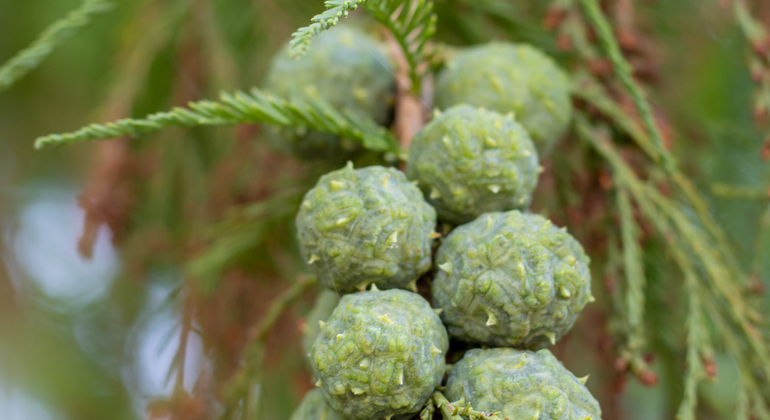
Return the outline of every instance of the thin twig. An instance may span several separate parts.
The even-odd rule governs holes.
[[[634,219],[631,203],[626,190],[622,189],[618,191],[617,199],[619,214],[621,222],[621,237],[623,246],[624,268],[626,275],[626,282],[627,286],[625,303],[627,314],[628,343],[629,351],[638,354],[644,345],[645,341],[644,329],[645,281],[637,226]]]
[[[393,35],[388,31],[386,35],[391,57],[395,58],[396,66],[396,89],[395,118],[394,129],[402,150],[408,150],[410,144],[412,139],[425,124],[426,120],[425,116],[426,110],[422,104],[419,92],[412,91],[412,83],[409,77],[409,64],[402,49]]]
[[[99,228],[104,224],[108,225],[112,231],[114,243],[119,240],[122,227],[126,221],[134,200],[126,182],[132,166],[132,160],[127,139],[122,137],[99,144],[89,180],[83,192],[79,197],[79,204],[85,211],[85,220],[81,237],[78,243],[78,252],[87,259],[91,257]],[[124,118],[128,116],[136,98],[143,86],[153,60],[159,50],[167,43],[173,24],[158,25],[159,18],[164,11],[156,0],[146,0],[131,21],[127,32],[140,34],[139,38],[127,38],[118,52],[113,68],[117,74],[114,78],[107,99],[100,109],[106,109],[106,119]]]
[[[270,306],[254,329],[253,339],[246,346],[252,345],[252,343],[263,342],[270,331],[283,313],[292,304],[304,293],[317,284],[317,278],[314,276],[303,276],[288,289],[272,301]]]
[[[64,17],[45,29],[31,45],[18,53],[6,62],[0,66],[0,91],[3,91],[34,69],[59,46],[91,22],[95,16],[111,11],[119,0],[85,0],[78,8],[70,12]]]
[[[239,406],[238,401],[243,400],[243,409],[241,417],[245,419],[255,418],[252,410],[258,398],[254,384],[258,382],[261,372],[262,359],[264,355],[264,344],[267,337],[282,315],[295,301],[318,282],[315,276],[302,276],[291,286],[274,299],[258,323],[252,330],[249,341],[245,344],[243,354],[244,365],[233,377],[230,383],[226,386],[225,399],[228,403],[228,408]],[[222,418],[231,418],[234,413],[229,411],[224,414]]]
[[[759,201],[761,202],[770,201],[770,190],[763,189],[750,186],[726,184],[727,183],[716,183],[711,186],[711,190],[713,194],[720,197],[732,199],[753,200]]]
[[[174,359],[176,364],[176,375],[174,387],[174,395],[180,395],[184,393],[184,385],[186,358],[188,346],[189,336],[192,326],[192,319],[194,312],[194,301],[192,293],[186,289],[183,307],[181,331],[178,348]]]

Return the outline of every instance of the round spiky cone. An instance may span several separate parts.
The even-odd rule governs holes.
[[[417,412],[440,383],[444,374],[448,337],[443,325],[427,301],[417,294],[403,290],[381,291],[375,289],[343,296],[339,304],[323,327],[311,350],[311,362],[315,376],[327,402],[347,418],[361,420],[395,418]]]
[[[319,34],[305,56],[297,60],[290,57],[288,45],[273,59],[265,83],[265,89],[279,97],[293,101],[305,101],[314,95],[322,98],[338,110],[346,109],[363,114],[384,125],[388,124],[395,95],[395,78],[385,49],[365,33],[348,24],[343,24]],[[307,159],[342,159],[361,149],[357,143],[329,134],[318,132],[299,127],[267,126],[265,131],[271,143],[280,150]]]
[[[410,179],[416,180],[429,201],[436,209],[441,219],[453,223],[463,223],[487,212],[526,208],[529,203],[539,175],[539,169],[537,153],[526,131],[510,116],[468,106],[456,106],[437,116],[415,136],[411,143],[406,173]]]
[[[542,216],[510,211],[502,213],[489,213],[453,230],[439,248],[436,259],[437,267],[432,289],[434,305],[443,310],[441,317],[453,337],[490,346],[498,346],[536,349],[553,343],[570,329],[585,304],[591,300],[589,260],[582,247],[566,230],[558,228]]]
[[[436,106],[442,110],[460,104],[484,107],[502,113],[512,112],[530,135],[541,157],[549,153],[555,144],[564,134],[571,118],[572,110],[570,95],[569,78],[550,57],[531,45],[500,42],[494,42],[463,50],[446,62],[446,67],[439,75],[436,86]]]
[[[305,195],[296,219],[297,232],[301,253],[322,284],[338,292],[348,292],[362,289],[374,282],[381,289],[407,286],[431,268],[431,244],[435,235],[436,212],[424,199],[419,189],[406,179],[405,175],[396,169],[373,166],[356,170],[350,165],[322,176],[316,186]]]
[[[490,413],[499,412],[501,417],[510,420],[601,420],[601,410],[599,404],[584,385],[586,378],[578,379],[570,372],[546,349],[537,352],[516,350],[507,348],[498,349],[475,349],[468,351],[460,361],[455,364],[447,382],[446,397],[452,401],[462,401],[470,404],[476,410]]]

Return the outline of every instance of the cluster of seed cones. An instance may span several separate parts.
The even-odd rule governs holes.
[[[549,58],[530,46],[496,43],[464,50],[448,61],[436,84],[437,113],[411,142],[405,173],[391,167],[372,166],[355,169],[351,163],[320,178],[316,186],[306,194],[296,218],[298,243],[309,268],[327,289],[319,298],[319,307],[313,311],[305,343],[318,388],[308,394],[292,419],[405,419],[428,416],[439,395],[466,407],[456,413],[469,419],[492,413],[508,419],[600,419],[601,409],[584,385],[545,349],[570,330],[582,308],[591,300],[589,260],[580,244],[565,229],[554,226],[546,217],[526,212],[540,172],[539,158],[550,151],[569,123],[571,111],[567,78]],[[427,284],[428,293],[418,294],[415,284],[419,278]],[[292,142],[302,144],[304,133],[293,133]],[[344,140],[325,137],[320,146],[340,142]],[[448,373],[447,360],[462,356]],[[359,100],[376,93],[357,90]],[[345,45],[336,44],[335,55]]]

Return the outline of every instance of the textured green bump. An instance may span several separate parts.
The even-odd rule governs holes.
[[[438,317],[425,299],[415,293],[396,289],[384,291],[374,289],[343,296],[339,304],[323,327],[311,350],[311,362],[315,376],[327,402],[347,418],[361,420],[397,418],[419,411],[442,379],[445,367],[445,354],[448,348],[447,332]]]
[[[500,412],[500,417],[512,420],[601,420],[601,408],[584,384],[585,379],[578,379],[561,364],[548,350],[533,351],[522,351],[506,348],[498,349],[474,349],[467,352],[459,362],[455,364],[447,380],[446,396],[451,401],[458,401],[462,399],[476,410],[487,412]]]
[[[487,108],[505,114],[511,112],[530,134],[541,158],[550,152],[554,145],[564,134],[569,124],[572,112],[568,77],[549,56],[529,45],[497,42],[465,49],[449,60],[437,80],[435,101],[438,109],[445,109],[458,104],[465,104]]]
[[[406,179],[405,175],[397,169],[373,166],[355,170],[350,163],[345,167],[322,176],[316,186],[305,195],[296,219],[297,230],[301,253],[323,285],[340,293],[363,289],[373,282],[381,289],[404,287],[431,268],[431,245],[436,224],[436,212],[424,199],[419,189]]]
[[[303,100],[312,94],[318,94],[338,110],[346,108],[370,117],[380,124],[386,125],[390,117],[395,93],[395,78],[385,49],[366,34],[349,25],[340,25],[322,33],[316,38],[307,54],[298,60],[291,58],[286,47],[273,59],[266,78],[265,90],[282,98]],[[361,149],[356,142],[329,134],[292,127],[266,126],[266,134],[272,145],[283,152],[307,159],[340,159]]]
[[[459,339],[491,346],[537,349],[552,344],[570,329],[585,304],[591,300],[589,260],[582,247],[565,229],[558,228],[543,216],[511,211],[500,213],[489,213],[453,230],[439,248],[436,259],[436,273],[432,286],[433,304],[442,309],[441,316],[451,335]]]
[[[343,416],[338,412],[330,407],[323,398],[322,392],[317,388],[308,392],[290,418],[290,420],[345,420]]]
[[[303,332],[303,339],[302,343],[305,354],[309,356],[310,350],[316,338],[320,331],[320,323],[327,321],[327,320],[339,302],[340,298],[338,293],[329,289],[324,289],[319,294],[313,307],[306,317]]]
[[[417,181],[429,201],[436,209],[441,219],[452,223],[463,223],[487,212],[526,208],[531,199],[531,194],[537,183],[539,169],[537,153],[528,135],[523,128],[510,117],[491,111],[465,106],[456,106],[435,118],[415,136],[411,144],[407,167],[407,177]]]

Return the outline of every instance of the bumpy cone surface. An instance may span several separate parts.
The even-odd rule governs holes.
[[[349,25],[341,25],[322,33],[315,39],[307,54],[298,60],[291,58],[286,47],[274,58],[266,78],[265,89],[279,97],[292,100],[305,100],[312,95],[320,96],[339,110],[346,108],[372,118],[380,124],[388,124],[395,91],[395,81],[390,63],[384,48],[362,32]],[[333,135],[300,128],[269,126],[266,130],[269,139],[279,150],[305,158],[327,159],[344,157],[359,149],[356,143]]]
[[[320,389],[315,389],[308,392],[292,415],[290,420],[345,420],[341,414],[330,407],[323,398],[323,395]]]
[[[601,410],[598,403],[581,381],[570,372],[546,349],[536,352],[502,349],[475,349],[468,351],[460,361],[455,364],[447,382],[446,396],[451,401],[458,401],[462,399],[476,410],[486,412],[500,412],[500,417],[512,420],[601,420]]]
[[[438,250],[436,274],[432,286],[433,303],[442,310],[441,316],[452,336],[464,340],[492,346],[527,348],[540,348],[552,343],[570,329],[582,308],[591,300],[589,260],[581,245],[563,229],[559,229],[541,215],[510,212],[484,214],[472,222],[458,227],[451,232]]]
[[[343,296],[338,306],[322,329],[312,348],[311,361],[314,373],[329,405],[343,414],[346,418],[363,420],[393,418],[419,411],[443,377],[448,340],[447,333],[438,317],[425,299],[415,293],[396,289],[384,291],[372,290]]]
[[[457,106],[436,117],[415,136],[411,144],[407,167],[407,177],[418,181],[429,202],[435,207],[441,219],[455,223],[462,223],[487,212],[525,208],[530,202],[531,194],[537,183],[539,169],[537,153],[527,133],[512,118],[493,112],[466,106]]]
[[[380,288],[404,287],[431,268],[431,246],[436,220],[435,210],[425,201],[419,189],[406,179],[405,175],[396,169],[373,166],[356,170],[349,164],[345,168],[331,172],[321,177],[317,185],[306,194],[296,219],[300,249],[310,268],[325,286],[339,292],[349,292],[374,283]]]
[[[320,322],[326,322],[339,302],[340,298],[338,293],[329,289],[324,289],[317,298],[313,307],[306,317],[303,332],[303,339],[302,343],[305,353],[309,358],[310,351],[315,340],[320,331]]]
[[[502,43],[491,43],[466,49],[449,60],[436,81],[436,105],[440,110],[459,104],[482,106],[503,113],[513,112],[516,118],[530,134],[541,157],[549,152],[558,139],[562,137],[568,126],[572,111],[569,89],[569,79],[550,57],[532,46],[522,44]]]

